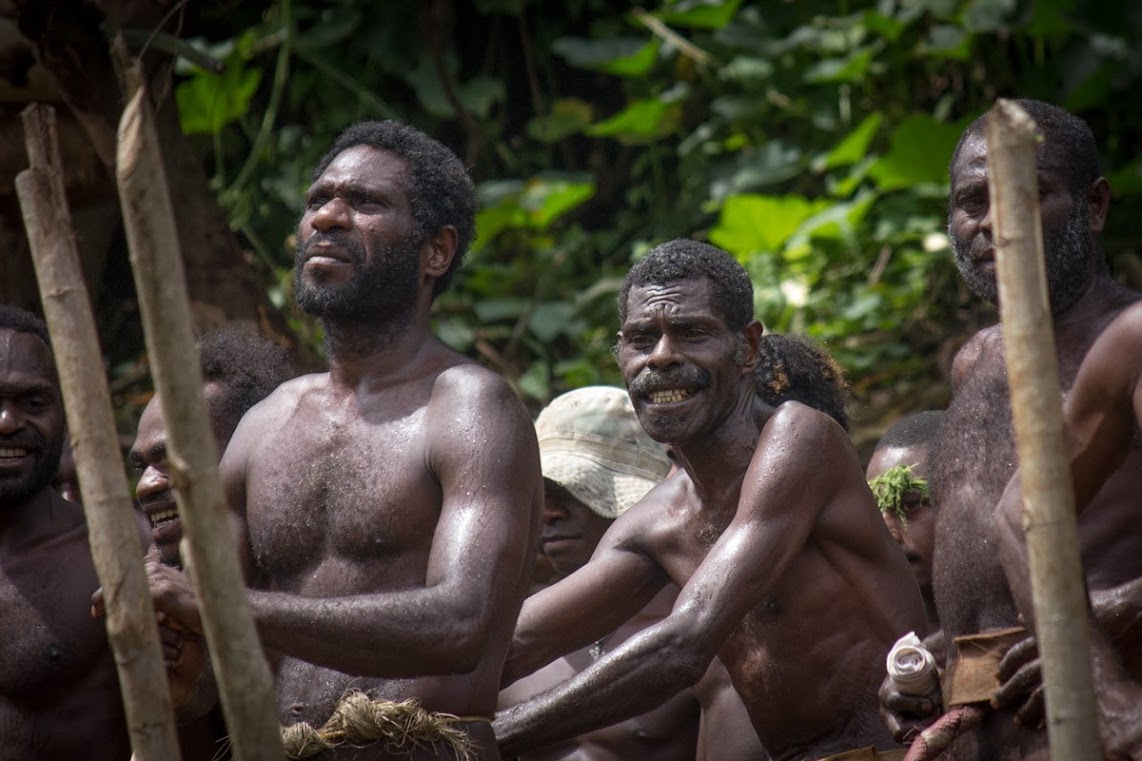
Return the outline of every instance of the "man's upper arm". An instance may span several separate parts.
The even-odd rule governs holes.
[[[492,617],[516,612],[510,603],[519,595],[532,558],[541,507],[542,483],[534,428],[521,402],[503,380],[481,369],[466,366],[457,378],[449,379],[449,387],[435,393],[428,412],[431,419],[428,446],[429,467],[439,480],[442,502],[427,569],[426,586],[446,585],[455,589],[460,598],[453,598],[461,609],[467,607],[485,633]]]
[[[1081,512],[1128,452],[1137,422],[1133,409],[1142,373],[1142,311],[1134,309],[1106,329],[1089,351],[1078,371],[1072,390],[1064,405],[1064,416],[1071,455],[1077,510]]]
[[[743,482],[736,515],[681,592],[673,609],[679,620],[689,622],[714,654],[744,615],[758,603],[804,547],[833,488],[830,479],[809,473],[806,464],[828,449],[831,434],[818,414],[796,404],[786,404],[776,413],[762,433]]]

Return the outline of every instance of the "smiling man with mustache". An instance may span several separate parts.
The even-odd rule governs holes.
[[[52,488],[64,440],[64,410],[47,329],[38,318],[22,310],[0,305],[0,612],[5,634],[0,645],[0,756],[11,761],[62,761],[81,758],[97,761],[121,761],[131,755],[115,666],[102,623],[89,616],[90,595],[99,585],[90,555],[87,529],[81,506],[64,499]]]
[[[528,672],[568,650],[583,647],[619,625],[671,582],[682,588],[669,616],[628,639],[564,684],[500,715],[495,728],[506,755],[644,712],[700,680],[716,656],[724,664],[766,751],[777,761],[811,761],[856,750],[855,759],[890,758],[897,746],[878,720],[876,695],[888,649],[902,633],[925,630],[923,604],[905,557],[887,531],[845,430],[827,415],[793,400],[772,408],[757,393],[755,375],[763,326],[753,318],[752,285],[745,270],[723,250],[692,240],[676,240],[658,246],[631,268],[620,292],[617,358],[640,422],[651,437],[672,447],[680,468],[614,522],[587,565],[563,581],[530,598],[520,616],[505,681]]]

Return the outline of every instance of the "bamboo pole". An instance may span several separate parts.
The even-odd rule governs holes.
[[[123,469],[102,357],[66,200],[53,108],[33,103],[22,114],[30,166],[16,177],[16,185],[47,322],[49,326],[83,500],[92,557],[104,594],[107,634],[116,663],[132,747],[140,761],[180,759],[176,731],[158,633],[143,565],[143,544]]]
[[[125,108],[119,127],[117,179],[150,363],[166,422],[168,459],[185,536],[182,552],[198,594],[201,616],[235,759],[239,761],[282,760],[283,756],[270,672],[259,642],[246,595],[217,467],[218,455],[208,417],[172,207],[155,128],[144,88],[139,86]]]
[[[1015,103],[1000,99],[987,116],[986,135],[1002,328],[1020,470],[1036,634],[1042,663],[1049,739],[1053,761],[1088,761],[1102,756],[1091,671],[1086,602],[1073,501],[1073,492],[1064,434],[1051,314],[1045,274],[1036,163],[1037,124]]]

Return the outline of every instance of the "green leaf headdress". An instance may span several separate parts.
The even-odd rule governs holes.
[[[927,479],[914,478],[912,471],[914,465],[899,465],[887,470],[869,482],[869,486],[881,511],[893,513],[906,523],[906,517],[903,507],[905,494],[911,491],[918,491],[924,500],[930,499],[930,493]]]

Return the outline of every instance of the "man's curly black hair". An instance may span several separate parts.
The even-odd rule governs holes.
[[[50,335],[47,327],[43,320],[32,312],[13,306],[0,304],[0,329],[7,329],[37,336],[47,345],[51,347]]]
[[[785,401],[794,400],[816,409],[832,417],[845,431],[849,430],[850,421],[847,409],[849,389],[843,370],[826,350],[806,337],[788,334],[765,333],[762,337],[759,347],[760,359],[755,375],[756,389],[763,400],[774,407]]]
[[[285,381],[295,376],[296,371],[285,350],[269,338],[240,330],[225,328],[205,334],[197,341],[204,384],[213,386],[215,390],[209,399],[211,417],[220,434],[228,439],[245,413]]]
[[[742,265],[726,252],[712,245],[690,239],[679,238],[656,246],[643,258],[633,265],[624,280],[618,298],[619,325],[626,321],[629,292],[632,288],[649,285],[667,285],[675,282],[699,278],[708,278],[713,284],[715,301],[730,331],[739,331],[752,320],[754,315],[752,282]]]
[[[1058,166],[1059,170],[1066,179],[1072,198],[1083,198],[1100,174],[1097,144],[1091,130],[1084,120],[1055,105],[1033,99],[1015,99],[1015,103],[1025,110],[1034,121],[1043,135],[1045,141],[1039,151],[1039,162]],[[965,129],[954,149],[950,164],[950,173],[954,168],[966,141],[970,138],[984,133],[989,112],[985,112]]]
[[[416,128],[395,120],[358,122],[344,130],[316,166],[313,176],[315,182],[338,154],[359,144],[390,152],[401,158],[406,164],[405,187],[419,243],[448,225],[455,227],[457,235],[457,249],[448,271],[434,283],[433,298],[446,290],[476,233],[475,218],[477,207],[473,183],[464,165],[451,149]]]

